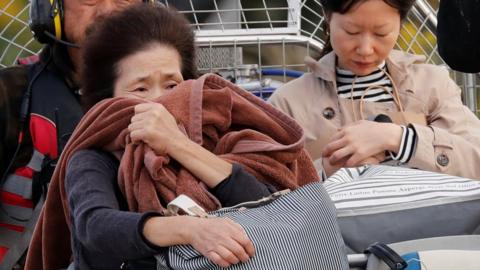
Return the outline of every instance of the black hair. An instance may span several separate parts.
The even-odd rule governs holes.
[[[353,8],[359,4],[369,0],[320,0],[321,4],[322,4],[325,16],[325,24],[324,28],[327,32],[326,41],[323,49],[321,53],[321,57],[325,55],[332,51],[333,49],[330,43],[330,35],[328,29],[328,18],[330,18],[332,13],[337,13],[344,14],[348,12]],[[387,4],[392,7],[398,10],[401,21],[405,20],[415,1],[416,0],[382,0]]]
[[[181,58],[181,71],[184,79],[192,79],[197,77],[197,69],[195,63],[195,55],[194,34],[187,19],[175,10],[158,4],[139,3],[123,11],[111,15],[94,24],[87,32],[87,36],[83,50],[83,63],[81,72],[82,92],[82,103],[85,109],[89,109],[99,101],[113,96],[114,84],[117,78],[117,64],[123,59],[156,43],[164,44],[177,50]]]

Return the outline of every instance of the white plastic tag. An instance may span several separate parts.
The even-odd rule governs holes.
[[[183,211],[187,214],[191,216],[205,217],[209,217],[206,211],[194,201],[189,197],[183,194],[181,194],[167,205],[167,209],[170,214],[173,215],[177,215],[180,208]]]

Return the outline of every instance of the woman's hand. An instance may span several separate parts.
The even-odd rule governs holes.
[[[326,145],[321,156],[328,159],[331,166],[354,167],[366,164],[365,161],[374,158],[381,162],[385,159],[378,160],[386,151],[398,152],[400,146],[402,134],[402,128],[396,124],[388,123],[381,123],[370,121],[362,120],[343,127],[333,136],[330,143]]]
[[[178,216],[174,217],[152,217],[145,222],[143,230],[143,234],[148,241],[158,246],[166,247],[167,246],[186,244],[192,245],[199,253],[206,257],[214,263],[222,267],[226,267],[241,262],[246,262],[254,255],[255,251],[253,244],[241,226],[229,219],[219,218],[201,218],[186,216]]]
[[[196,250],[216,264],[222,267],[228,267],[230,265],[248,261],[250,257],[254,256],[255,250],[253,244],[246,234],[244,230],[241,226],[229,219],[217,218],[207,218],[209,219],[198,218],[196,222],[193,226],[195,229],[191,230],[189,235],[190,243]]]
[[[133,142],[145,142],[158,155],[167,154],[178,162],[206,184],[209,188],[213,188],[230,175],[232,171],[232,165],[210,152],[191,140],[183,133],[179,129],[175,119],[162,104],[154,103],[145,103],[135,106],[135,113],[128,128],[130,132],[130,136]]]
[[[174,140],[177,142],[188,139],[179,129],[175,119],[163,105],[156,103],[144,103],[135,106],[135,115],[131,118],[131,123],[128,127],[130,132],[130,136],[133,142],[138,142],[142,141],[147,144],[158,154],[168,154],[171,146]]]

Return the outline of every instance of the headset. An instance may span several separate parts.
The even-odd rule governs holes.
[[[30,16],[29,23],[29,27],[37,41],[43,44],[52,44],[56,42],[63,44],[67,46],[79,48],[78,44],[71,43],[63,39],[64,32],[63,29],[64,9],[63,0],[32,0],[31,2],[29,16]],[[152,3],[157,2],[154,0],[142,0],[146,3]]]

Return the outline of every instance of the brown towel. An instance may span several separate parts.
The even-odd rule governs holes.
[[[281,189],[294,188],[318,180],[318,176],[309,157],[303,148],[303,132],[300,126],[290,118],[258,98],[215,75],[206,74],[197,80],[187,81],[179,85],[174,91],[157,99],[175,117],[190,139],[224,159],[241,165],[260,180]],[[114,98],[99,103],[86,114],[77,127],[63,153],[50,184],[46,201],[34,233],[28,254],[26,269],[57,269],[67,267],[71,259],[69,222],[70,218],[64,185],[65,169],[72,154],[78,150],[90,148],[101,148],[121,156],[118,180],[119,185],[127,201],[130,210],[139,212],[165,210],[161,202],[168,202],[181,194],[186,194],[208,210],[217,209],[220,205],[217,199],[209,192],[204,184],[185,169],[169,166],[169,156],[158,156],[144,144],[131,144],[127,128],[134,113],[134,106],[145,101],[134,99]]]

